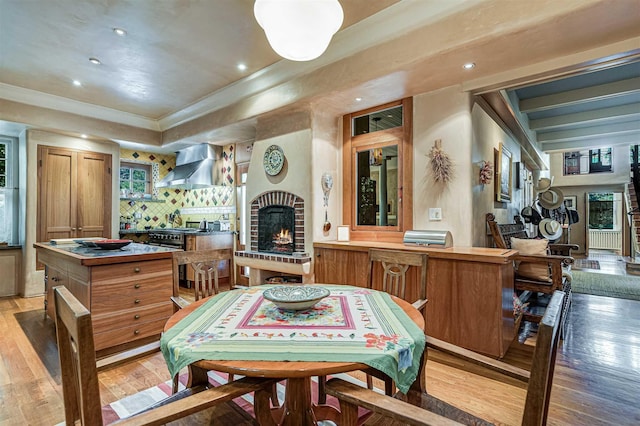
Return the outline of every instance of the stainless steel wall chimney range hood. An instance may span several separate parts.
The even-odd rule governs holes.
[[[199,144],[181,150],[176,153],[176,167],[166,177],[156,184],[156,187],[161,188],[195,189],[208,187],[222,185],[223,181],[223,173],[217,162],[222,157],[222,147],[208,144]]]

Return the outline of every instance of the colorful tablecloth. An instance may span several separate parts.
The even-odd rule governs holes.
[[[360,362],[382,371],[394,380],[399,390],[405,393],[416,378],[425,343],[424,333],[386,293],[350,286],[322,285],[331,291],[331,295],[323,299],[311,309],[303,311],[282,311],[262,296],[263,291],[273,286],[264,285],[221,293],[213,297],[164,333],[161,339],[161,348],[172,377],[189,364],[202,360],[231,360]]]

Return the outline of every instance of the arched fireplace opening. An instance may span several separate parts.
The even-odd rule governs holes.
[[[258,210],[258,251],[263,252],[288,255],[294,253],[295,243],[295,212],[294,208],[282,205],[269,205]]]

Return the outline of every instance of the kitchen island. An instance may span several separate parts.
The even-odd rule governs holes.
[[[35,243],[38,260],[45,265],[45,312],[51,319],[55,318],[55,308],[53,298],[53,287],[60,285],[67,287],[82,304],[90,310],[92,316],[96,354],[99,358],[157,341],[167,319],[173,314],[172,295],[172,253],[178,249],[133,243],[118,250],[106,250],[85,247],[75,244],[56,245],[49,243]]]

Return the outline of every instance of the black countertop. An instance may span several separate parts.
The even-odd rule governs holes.
[[[35,243],[34,247],[41,249],[46,249],[79,260],[81,264],[90,266],[93,265],[119,263],[131,262],[132,261],[171,258],[174,251],[182,251],[182,249],[137,243],[132,243],[120,249],[110,250],[86,247],[75,244],[63,244]]]
[[[225,234],[229,234],[235,231],[215,231],[211,230],[205,231],[201,231],[196,228],[154,228],[156,229],[142,230],[131,229],[123,230],[119,230],[119,235],[136,234],[144,234],[160,232],[168,232],[182,233],[186,235],[206,235]]]

